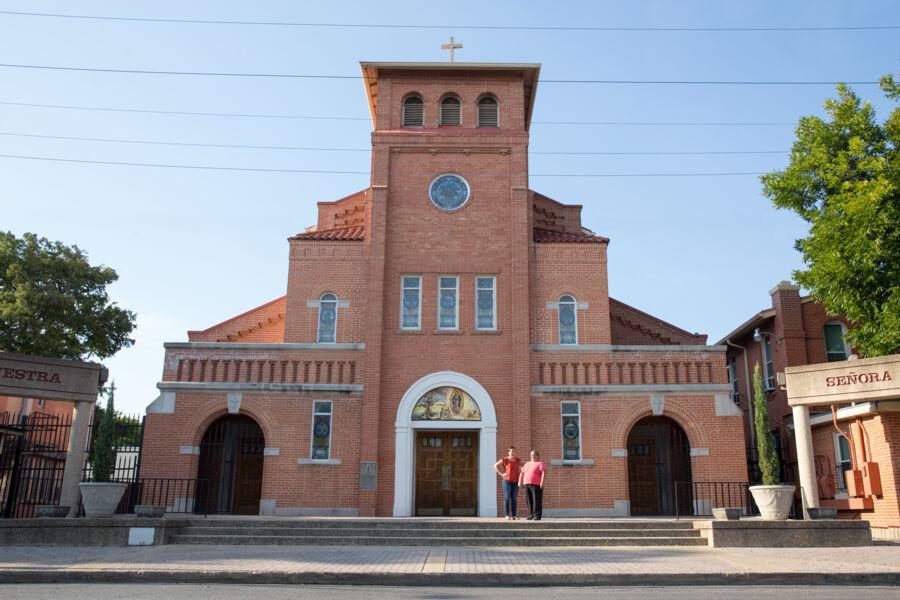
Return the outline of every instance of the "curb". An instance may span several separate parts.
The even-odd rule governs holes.
[[[425,574],[421,573],[255,572],[219,571],[215,572],[164,570],[143,571],[43,570],[16,569],[0,571],[0,584],[127,583],[262,584],[404,586],[489,587],[559,586],[564,587],[605,586],[656,586],[813,585],[900,586],[900,572],[844,573],[719,573],[705,574],[687,573],[611,574],[561,574],[441,573]]]

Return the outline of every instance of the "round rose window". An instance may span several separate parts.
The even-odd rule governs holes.
[[[432,181],[429,191],[429,196],[432,203],[439,209],[449,211],[455,210],[461,207],[468,201],[470,193],[470,189],[468,184],[464,178],[454,174],[445,174],[437,177]]]

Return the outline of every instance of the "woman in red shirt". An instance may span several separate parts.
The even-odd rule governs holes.
[[[508,447],[507,456],[498,461],[494,467],[496,472],[501,476],[503,484],[505,519],[517,520],[517,504],[518,484],[522,461],[517,455],[514,447]]]
[[[524,482],[525,488],[526,500],[529,512],[528,520],[541,520],[542,516],[542,495],[545,482],[546,466],[540,459],[540,455],[538,451],[532,450],[530,454],[531,460],[524,465],[521,472],[519,483],[521,486]]]

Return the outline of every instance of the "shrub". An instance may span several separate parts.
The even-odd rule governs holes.
[[[109,482],[113,473],[116,459],[115,440],[116,423],[114,405],[114,396],[115,388],[114,383],[110,389],[109,397],[105,409],[102,414],[96,437],[93,441],[92,456],[92,481],[97,482]]]
[[[759,364],[757,363],[754,370],[754,390],[753,415],[756,432],[758,459],[758,464],[763,485],[776,485],[780,483],[780,465],[771,434],[767,400]]]

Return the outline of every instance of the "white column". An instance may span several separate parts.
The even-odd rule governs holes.
[[[412,516],[412,489],[411,482],[413,465],[411,431],[410,427],[396,426],[395,431],[395,456],[394,471],[395,475],[393,516],[398,517]]]
[[[70,506],[69,517],[76,517],[80,500],[80,492],[79,485],[82,475],[86,446],[86,440],[90,426],[92,410],[95,402],[89,401],[77,401],[73,409],[72,420],[61,489],[60,506]]]
[[[819,508],[819,501],[814,462],[814,456],[809,411],[808,406],[792,406],[798,464],[799,481],[801,489],[801,497],[803,508],[804,518],[809,519],[807,508]]]
[[[494,466],[496,459],[496,444],[497,426],[485,426],[480,430],[479,451],[478,516],[483,517],[497,517],[497,481]]]

